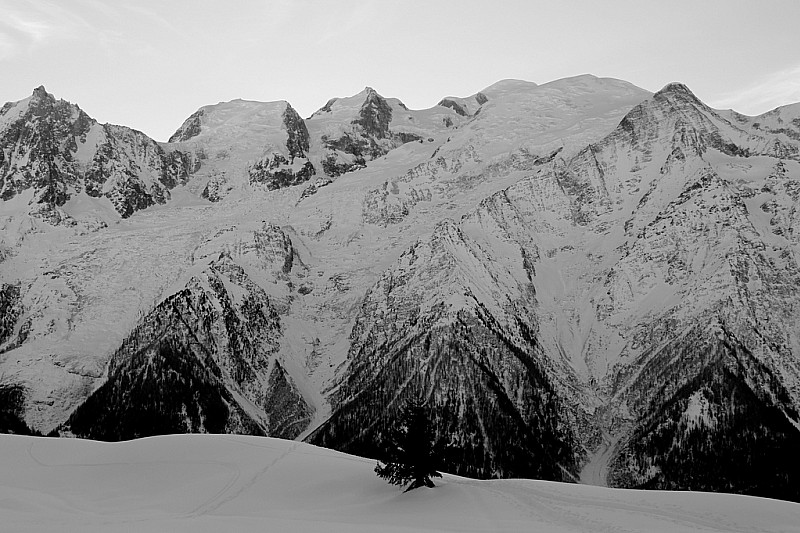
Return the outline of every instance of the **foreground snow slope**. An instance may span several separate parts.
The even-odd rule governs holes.
[[[526,480],[479,481],[445,475],[436,488],[403,493],[374,476],[373,461],[291,441],[227,435],[189,435],[157,437],[119,443],[0,435],[0,514],[4,531],[220,531],[302,531],[351,532],[368,531],[665,531],[800,531],[800,505],[760,498],[702,493],[645,492]]]

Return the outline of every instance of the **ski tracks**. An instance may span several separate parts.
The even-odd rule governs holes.
[[[294,451],[299,446],[300,442],[294,441],[291,446],[259,470],[253,475],[240,484],[239,482],[242,477],[240,468],[236,465],[229,463],[220,463],[232,467],[235,471],[235,475],[216,494],[200,505],[185,515],[185,517],[197,517],[209,514],[218,509],[227,503],[234,500],[251,487],[264,475],[278,463]]]
[[[663,521],[676,531],[744,532],[743,529],[727,521],[723,517],[690,511],[674,505],[653,506],[639,505],[621,500],[603,499],[587,495],[581,496],[562,492],[556,484],[552,485],[554,490],[549,491],[544,487],[525,486],[521,483],[509,491],[481,483],[479,487],[493,493],[503,500],[522,510],[530,517],[538,521],[545,521],[554,525],[554,529],[572,528],[576,531],[619,532],[631,532],[640,531],[641,518],[658,519]],[[609,511],[614,511],[614,517],[602,517]],[[513,481],[508,480],[505,486],[510,489]],[[627,525],[622,515],[628,515]]]

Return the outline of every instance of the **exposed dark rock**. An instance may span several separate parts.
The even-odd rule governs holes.
[[[454,110],[458,115],[465,116],[469,116],[469,113],[457,102],[451,99],[445,98],[440,101],[437,105],[449,108]]]
[[[22,313],[22,308],[20,300],[20,285],[3,283],[0,286],[0,354],[5,350],[3,345],[10,340],[13,334],[15,326]]]
[[[76,138],[84,135],[92,121],[76,106],[62,100],[57,101],[40,86],[34,92],[24,113],[0,132],[0,152],[5,152],[0,170],[0,197],[5,200],[12,198],[22,191],[32,188],[40,192],[37,201],[55,206],[63,205],[70,196],[66,190],[79,184],[81,171],[72,155],[77,149]]]
[[[9,123],[0,134],[0,198],[7,200],[28,189],[34,189],[34,202],[42,206],[30,212],[53,224],[75,223],[59,210],[73,195],[83,192],[92,197],[108,196],[122,217],[127,217],[135,211],[157,203],[164,203],[169,196],[168,190],[186,181],[192,168],[191,158],[179,151],[166,152],[154,141],[142,133],[122,126],[99,125],[75,105],[56,99],[41,87],[36,89],[20,116]],[[88,133],[94,129],[100,145],[82,148],[94,151],[87,165],[75,158],[80,146],[89,141]],[[157,176],[157,182],[148,185],[151,175]],[[4,106],[5,114],[14,106]]]
[[[263,261],[262,267],[266,270],[279,272],[283,274],[288,274],[299,260],[290,237],[278,226],[273,224],[264,223],[262,229],[258,230],[253,233],[257,256]]]
[[[269,190],[274,190],[300,184],[305,182],[316,174],[316,170],[312,163],[307,161],[300,169],[296,171],[291,168],[291,163],[282,154],[272,154],[272,156],[263,159],[251,165],[248,169],[249,180],[251,184],[263,185]]]
[[[294,109],[288,103],[283,114],[283,121],[287,131],[287,147],[291,162],[297,157],[301,158],[305,157],[309,149],[309,134],[304,121]]]
[[[374,159],[382,156],[389,151],[377,143],[375,139],[353,134],[346,133],[337,139],[329,139],[323,135],[322,141],[325,147],[331,150],[338,150],[362,159],[366,157]]]
[[[269,377],[269,391],[264,402],[266,412],[271,413],[269,423],[271,436],[287,439],[294,439],[310,424],[313,413],[303,399],[281,364],[277,360]]]
[[[423,140],[423,137],[413,133],[405,132],[397,132],[392,135],[397,139],[403,144],[410,142],[418,142]]]
[[[146,208],[156,204],[157,200],[147,191],[142,183],[131,176],[126,177],[128,178],[118,179],[117,185],[114,189],[105,194],[109,199],[122,218],[128,218],[135,212]]]
[[[333,177],[337,177],[345,173],[361,169],[366,167],[366,161],[360,156],[356,157],[354,161],[350,162],[345,161],[339,162],[337,155],[330,152],[322,162],[323,172],[327,175]]]
[[[323,113],[330,113],[333,105],[340,98],[330,98],[332,99],[328,100],[324,106],[314,113],[313,112],[312,117],[315,115]]]
[[[697,100],[696,96],[691,91],[686,85],[678,82],[671,82],[666,85],[659,91],[653,95],[653,99],[659,99],[664,97],[667,95],[680,95],[684,97],[687,97],[693,100]]]
[[[204,110],[200,109],[191,115],[187,119],[179,129],[169,138],[168,142],[172,143],[175,142],[180,142],[188,140],[200,134],[201,132],[201,120],[204,114]]]
[[[392,119],[392,111],[391,107],[386,100],[375,91],[368,87],[367,90],[367,97],[360,110],[359,117],[353,121],[353,124],[359,125],[367,136],[378,139],[386,138],[389,134],[389,125]]]
[[[211,202],[218,202],[224,197],[224,193],[230,187],[224,174],[214,174],[209,180],[201,193],[201,197],[210,201]]]

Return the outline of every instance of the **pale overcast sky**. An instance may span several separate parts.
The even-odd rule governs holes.
[[[0,0],[0,103],[25,98],[42,83],[55,96],[78,104],[95,119],[134,127],[161,141],[166,140],[193,111],[204,105],[240,98],[263,101],[288,100],[305,118],[332,97],[353,95],[369,84],[386,97],[397,97],[411,108],[428,108],[447,95],[468,96],[501,79],[516,78],[541,83],[584,73],[623,79],[654,92],[670,81],[682,81],[710,105],[756,115],[777,106],[800,101],[800,0],[451,0]]]

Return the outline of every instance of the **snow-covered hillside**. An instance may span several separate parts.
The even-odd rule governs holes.
[[[435,429],[447,444],[446,469],[475,476],[526,476],[633,487],[717,490],[800,499],[800,466],[791,457],[800,444],[800,267],[800,130],[797,104],[756,117],[710,109],[681,84],[671,84],[654,95],[622,81],[585,75],[540,85],[505,79],[468,98],[448,97],[429,110],[413,110],[368,88],[351,97],[334,98],[305,120],[286,102],[229,102],[203,107],[186,120],[168,143],[157,144],[121,127],[97,125],[76,107],[37,89],[33,97],[1,108],[3,200],[0,208],[0,395],[11,400],[0,414],[8,427],[119,440],[168,432],[230,432],[298,438],[368,457],[379,453],[392,418],[410,396],[424,396],[435,410]],[[113,199],[124,190],[134,209],[121,212]],[[170,161],[183,165],[173,181],[163,178]],[[42,217],[41,204],[58,216]]]
[[[386,532],[508,532],[531,531],[565,532],[781,532],[800,531],[800,505],[760,498],[702,493],[643,492],[529,480],[479,481],[445,474],[434,489],[420,489],[407,493],[378,479],[373,472],[374,461],[291,441],[239,436],[181,436],[157,437],[122,443],[102,443],[69,439],[45,439],[0,435],[0,512],[3,531],[27,532],[208,531]]]

